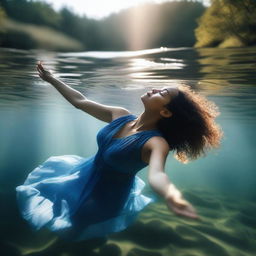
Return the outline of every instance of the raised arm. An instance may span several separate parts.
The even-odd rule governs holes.
[[[195,210],[191,204],[184,199],[180,191],[176,188],[174,184],[172,184],[164,170],[166,159],[168,155],[169,151],[169,146],[167,142],[161,137],[154,137],[149,140],[148,146],[151,152],[150,157],[149,163],[148,180],[150,185],[154,191],[164,198],[168,208],[176,214],[191,218],[197,219],[199,218]]]
[[[47,82],[54,86],[62,95],[64,97],[74,106],[79,109],[93,116],[98,119],[108,123],[120,116],[130,114],[130,113],[127,109],[120,107],[104,105],[88,99],[80,92],[72,88],[60,80],[54,77],[52,73],[44,68],[40,61],[37,65],[37,69],[40,77]]]

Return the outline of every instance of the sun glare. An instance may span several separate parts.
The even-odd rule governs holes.
[[[164,27],[165,20],[161,17],[160,8],[156,8],[156,4],[169,1],[167,0],[110,0],[106,1],[98,0],[75,0],[71,1],[63,0],[44,0],[52,4],[53,8],[58,9],[65,6],[74,12],[81,15],[85,15],[89,18],[101,19],[119,11],[132,7],[134,7],[126,11],[122,17],[122,28],[126,31],[122,38],[126,44],[127,49],[131,51],[147,49],[152,48],[152,45],[159,45],[158,41]],[[202,2],[206,2],[207,0],[202,0]]]

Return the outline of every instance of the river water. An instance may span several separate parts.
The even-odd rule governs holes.
[[[256,114],[256,47],[235,49],[194,48],[163,48],[132,52],[91,52],[65,53],[34,50],[0,49],[0,163],[1,201],[3,208],[1,215],[1,239],[6,255],[121,255],[125,256],[142,255],[255,255],[256,251],[255,213],[256,209],[256,174],[255,170]],[[75,108],[60,95],[56,89],[38,77],[35,63],[41,59],[47,68],[53,71],[58,78],[82,93],[88,98],[103,104],[125,107],[137,116],[144,110],[140,96],[153,87],[157,88],[187,84],[217,104],[221,113],[215,120],[221,125],[224,135],[220,148],[209,152],[207,156],[185,165],[176,161],[171,154],[167,157],[166,170],[170,178],[196,208],[203,219],[202,223],[198,223],[178,217],[168,212],[163,202],[156,203],[143,211],[135,224],[123,232],[111,235],[108,240],[89,244],[85,241],[79,248],[71,244],[64,247],[54,246],[55,236],[44,231],[33,234],[18,213],[15,198],[15,187],[23,183],[28,173],[51,156],[74,154],[84,157],[89,157],[97,152],[96,136],[99,129],[107,124]],[[138,174],[147,182],[147,167]]]

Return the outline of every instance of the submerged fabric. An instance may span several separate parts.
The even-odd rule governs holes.
[[[114,232],[120,231],[126,228],[133,223],[138,214],[145,206],[154,201],[154,197],[145,196],[141,193],[145,183],[135,174],[140,170],[148,165],[141,160],[141,151],[142,147],[147,140],[154,136],[161,136],[160,132],[156,130],[144,131],[122,138],[113,138],[124,124],[137,118],[133,115],[125,115],[114,120],[99,131],[97,137],[98,151],[93,157],[85,158],[75,155],[52,156],[32,171],[28,176],[23,185],[16,187],[18,205],[23,218],[27,220],[32,228],[36,230],[45,227],[55,232],[64,239],[74,240],[78,241],[98,237],[102,237]]]

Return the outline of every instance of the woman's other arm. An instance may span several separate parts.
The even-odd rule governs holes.
[[[37,65],[37,69],[40,77],[47,82],[54,86],[72,105],[81,110],[95,117],[96,118],[105,122],[110,122],[120,116],[130,114],[130,113],[127,109],[120,107],[111,106],[100,104],[94,101],[87,99],[83,94],[67,85],[65,83],[54,77],[52,73],[44,68],[40,61]]]
[[[176,214],[179,215],[191,218],[198,219],[199,217],[196,212],[192,205],[184,199],[181,192],[176,188],[174,184],[172,184],[167,175],[164,171],[165,162],[169,152],[169,146],[167,142],[163,138],[159,137],[153,137],[148,145],[151,152],[150,156],[149,165],[148,180],[150,185],[155,192],[164,198],[168,208]]]

